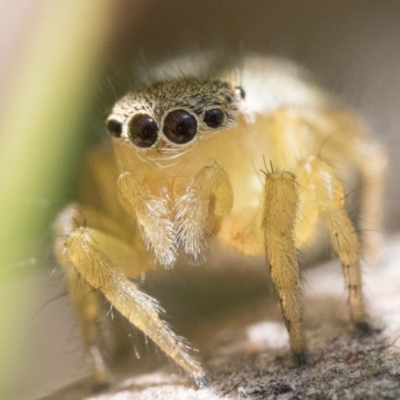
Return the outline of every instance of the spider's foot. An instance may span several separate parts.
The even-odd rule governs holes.
[[[92,389],[92,392],[96,394],[99,393],[105,392],[106,391],[110,388],[111,384],[110,383],[106,381],[101,381],[103,382],[95,382]]]
[[[306,365],[308,362],[308,355],[306,351],[302,351],[304,352],[297,352],[293,353],[293,355],[294,361],[297,367],[300,367]]]
[[[364,337],[369,336],[375,333],[378,333],[382,330],[373,328],[369,323],[365,322],[359,322],[355,324],[357,330],[360,336]]]
[[[207,375],[202,375],[194,378],[195,382],[199,388],[203,388],[208,386],[211,384],[211,380],[209,376]]]

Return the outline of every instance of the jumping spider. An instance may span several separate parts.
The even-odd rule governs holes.
[[[297,251],[310,245],[315,238],[318,218],[323,221],[334,249],[341,261],[348,292],[352,320],[360,330],[368,330],[362,288],[360,264],[361,248],[359,238],[344,206],[345,195],[341,182],[356,174],[362,177],[362,197],[360,225],[364,247],[372,252],[379,248],[383,179],[385,156],[357,115],[326,94],[299,68],[285,61],[248,55],[244,60],[239,72],[230,76],[224,70],[217,77],[171,76],[129,93],[116,103],[106,122],[113,152],[100,147],[91,152],[82,185],[79,201],[66,207],[57,218],[55,251],[68,279],[69,289],[81,322],[85,343],[93,358],[95,378],[99,384],[107,382],[106,369],[99,351],[99,334],[97,325],[100,293],[133,325],[142,331],[201,386],[206,382],[206,374],[201,364],[191,356],[187,347],[159,316],[160,307],[156,300],[145,294],[130,280],[157,266],[173,268],[178,262],[204,263],[223,245],[249,255],[265,255],[280,302],[295,361],[299,365],[306,362],[307,348],[303,332]]]

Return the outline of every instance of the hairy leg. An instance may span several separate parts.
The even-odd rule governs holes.
[[[157,301],[144,293],[126,277],[122,267],[129,259],[132,265],[139,262],[133,257],[134,251],[129,245],[117,238],[100,230],[87,227],[79,223],[82,213],[78,208],[74,207],[65,210],[60,216],[57,226],[56,254],[62,266],[67,272],[74,271],[85,284],[86,291],[90,287],[94,291],[102,293],[109,302],[131,323],[142,331],[174,361],[190,375],[200,387],[206,382],[205,372],[201,366],[189,353],[188,347],[180,337],[174,334],[167,324],[159,316],[161,309]],[[98,348],[98,337],[92,333],[98,313],[98,308],[92,307],[92,302],[88,301],[82,302],[77,292],[73,291],[72,296],[77,305],[87,346]],[[138,275],[146,269],[142,266],[137,265]],[[96,363],[95,358],[95,368],[100,369]]]
[[[271,277],[278,294],[280,301],[286,326],[289,333],[291,346],[296,363],[300,365],[306,363],[306,345],[303,332],[302,319],[302,311],[299,287],[299,271],[295,244],[293,235],[298,201],[297,190],[297,183],[294,175],[288,172],[271,172],[266,175],[264,205],[264,216],[263,223],[265,248],[271,271]]]
[[[362,282],[360,262],[361,250],[358,237],[355,231],[352,223],[344,207],[344,196],[342,184],[336,176],[332,168],[323,161],[315,157],[311,157],[304,163],[304,168],[308,171],[310,188],[313,192],[315,197],[316,205],[323,220],[326,228],[329,232],[332,244],[341,261],[342,266],[349,294],[349,300],[352,319],[360,329],[367,329],[363,294],[362,291]]]

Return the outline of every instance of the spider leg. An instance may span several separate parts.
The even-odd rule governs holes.
[[[310,110],[287,107],[275,111],[270,118],[271,146],[274,156],[274,164],[283,169],[293,168],[310,154],[321,154],[324,158],[340,164],[344,162],[357,169],[361,176],[361,208],[359,217],[363,249],[369,257],[375,258],[381,251],[383,238],[382,229],[384,189],[384,181],[387,162],[386,154],[380,145],[373,140],[368,128],[357,114],[344,108],[338,108],[320,113],[316,113]],[[311,232],[304,224],[304,237],[301,237],[303,231],[299,225],[299,239],[307,243]],[[314,137],[314,149],[310,148],[309,136]],[[307,209],[305,213],[310,221],[315,213],[309,213]],[[309,226],[313,226],[312,221]]]
[[[93,378],[95,383],[94,392],[101,391],[107,388],[109,384],[109,372],[100,350],[102,339],[101,331],[98,325],[100,308],[98,295],[94,289],[84,281],[73,267],[65,265],[64,270],[66,274],[68,289],[78,314],[84,341],[85,347],[89,354],[92,362]]]
[[[382,228],[383,212],[385,171],[387,162],[386,157],[382,150],[375,146],[371,146],[371,156],[368,161],[362,161],[361,169],[363,176],[363,186],[360,224],[362,232],[363,246],[367,255],[373,258],[378,256],[383,247],[383,237]]]
[[[306,345],[303,332],[302,319],[302,310],[299,286],[299,271],[294,236],[294,227],[298,202],[296,177],[288,172],[273,172],[266,175],[264,198],[264,210],[263,219],[264,241],[267,257],[271,271],[271,278],[278,294],[282,309],[285,323],[290,337],[291,347],[296,363],[300,365],[306,363]]]
[[[82,212],[76,207],[70,207],[63,211],[58,220],[57,227],[56,254],[62,266],[66,271],[68,275],[77,275],[83,282],[83,289],[77,290],[71,287],[73,299],[78,309],[85,337],[86,346],[90,351],[95,353],[94,362],[96,377],[100,383],[106,380],[103,364],[98,348],[99,339],[96,324],[98,317],[98,306],[94,296],[95,292],[99,292],[132,324],[138,328],[151,339],[174,361],[190,375],[196,382],[200,386],[206,383],[205,373],[202,367],[189,353],[188,346],[169,327],[159,316],[162,310],[157,301],[144,293],[132,282],[128,278],[123,271],[124,265],[130,262],[131,266],[141,262],[135,256],[135,249],[115,236],[97,229],[86,227],[82,222]],[[138,274],[144,271],[145,267],[139,265],[137,268]],[[81,302],[84,296],[86,301]]]
[[[344,196],[342,184],[335,174],[333,168],[323,161],[315,157],[310,157],[304,164],[304,169],[308,171],[309,177],[309,183],[315,197],[316,206],[328,232],[333,246],[341,261],[344,276],[347,284],[352,321],[362,330],[367,330],[364,300],[362,290],[362,280],[360,264],[361,249],[358,237],[356,233],[353,225],[344,207]]]
[[[109,372],[100,350],[102,338],[98,324],[100,309],[98,294],[96,290],[88,284],[86,280],[82,277],[71,262],[66,252],[65,244],[72,233],[81,226],[87,225],[85,220],[83,211],[74,204],[71,205],[58,216],[56,223],[55,255],[63,268],[66,275],[68,290],[79,317],[85,347],[91,357],[93,372],[93,376],[95,384],[94,391],[99,391],[106,388],[109,384]]]
[[[360,117],[355,113],[346,109],[338,109],[327,114],[326,120],[331,126],[332,135],[330,141],[330,146],[335,153],[340,156],[344,156],[353,163],[360,172],[362,181],[361,186],[361,207],[359,220],[360,224],[363,249],[368,256],[376,259],[383,247],[383,241],[382,226],[385,182],[385,174],[387,162],[387,157],[383,148],[373,138],[368,128]]]

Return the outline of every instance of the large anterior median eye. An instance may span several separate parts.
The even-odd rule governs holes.
[[[190,142],[195,136],[197,132],[197,122],[195,117],[191,114],[183,110],[174,110],[167,115],[164,121],[164,126],[163,131],[166,137],[172,142],[178,144],[184,144]]]
[[[136,146],[144,148],[150,147],[156,142],[158,135],[158,127],[154,119],[149,116],[145,114],[137,114],[131,118],[128,124],[128,133],[131,140]]]

